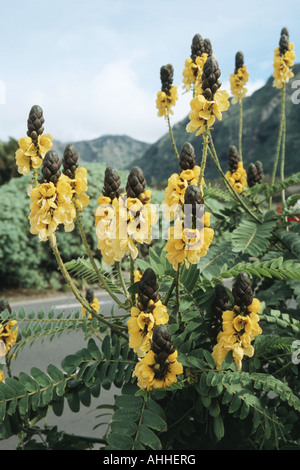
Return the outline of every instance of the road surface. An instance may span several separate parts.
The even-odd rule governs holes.
[[[64,357],[86,346],[86,342],[82,331],[72,331],[69,333],[63,333],[60,337],[54,338],[51,343],[47,338],[42,344],[41,341],[36,341],[32,347],[27,346],[19,353],[16,361],[12,361],[12,374],[18,376],[21,371],[29,373],[32,367],[37,367],[45,372],[48,365],[52,363],[61,369],[61,362]],[[92,398],[91,404],[88,409],[82,405],[78,413],[71,412],[65,399],[64,414],[60,417],[55,416],[51,408],[46,417],[47,425],[57,425],[58,430],[78,435],[102,437],[107,427],[103,425],[94,430],[92,428],[101,422],[108,422],[109,416],[99,417],[97,416],[110,410],[95,410],[101,404],[112,404],[114,401],[114,394],[119,393],[119,389],[112,386],[110,390],[101,389],[101,395],[97,398]],[[42,309],[46,314],[53,308],[56,314],[64,311],[66,314],[80,309],[80,304],[72,294],[54,296],[40,299],[23,300],[16,302],[10,302],[12,310],[17,311],[23,306],[27,313],[34,311],[37,313]],[[114,303],[106,292],[102,291],[95,291],[95,295],[98,299],[101,313],[105,315],[110,314],[112,306]],[[18,438],[14,436],[8,439],[0,441],[0,450],[14,450],[18,442]],[[6,371],[4,367],[4,375],[6,375]]]

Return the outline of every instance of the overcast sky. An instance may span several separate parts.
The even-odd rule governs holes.
[[[182,75],[185,59],[190,56],[192,37],[198,33],[211,40],[214,54],[219,63],[223,88],[228,88],[229,75],[233,72],[236,51],[242,50],[250,76],[249,92],[261,87],[273,72],[273,53],[278,44],[282,27],[288,27],[291,42],[295,44],[296,62],[300,56],[300,0],[262,0],[244,1],[232,0],[203,2],[198,0],[115,0],[0,0],[1,11],[0,50],[0,139],[5,140],[10,136],[18,139],[26,134],[26,124],[29,111],[33,104],[38,104],[44,109],[45,131],[51,133],[56,140],[67,142],[93,139],[106,134],[126,134],[135,139],[153,143],[168,131],[164,118],[158,118],[155,104],[156,94],[160,87],[160,67],[168,63],[174,66],[174,85],[178,86],[179,100],[172,118],[172,125],[184,118],[189,112],[190,94],[182,94]]]

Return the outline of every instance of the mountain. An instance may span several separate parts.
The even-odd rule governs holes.
[[[264,86],[243,100],[243,157],[245,169],[252,162],[259,160],[263,162],[265,174],[271,174],[275,157],[281,110],[281,91],[273,87],[273,79],[271,76]],[[173,149],[168,131],[164,136],[146,150],[142,158],[131,163],[138,165],[143,169],[148,184],[160,183],[165,182],[172,173],[178,171],[178,162]],[[300,80],[300,63],[294,66],[294,77],[286,86],[286,155],[285,172],[286,176],[298,171],[300,166],[300,104],[292,103],[292,93],[299,99],[300,83],[296,87],[292,88],[293,81]],[[238,146],[239,116],[239,104],[231,105],[228,110],[224,112],[222,121],[216,121],[212,133],[215,147],[224,172],[227,172],[227,159],[230,145]],[[189,120],[188,116],[172,127],[175,141],[179,152],[186,141],[190,142],[194,147],[198,165],[202,154],[202,137],[186,132],[185,128]],[[218,178],[218,174],[210,158],[208,156],[206,170],[206,178]]]
[[[150,144],[133,139],[125,135],[105,135],[96,139],[87,141],[71,142],[75,145],[81,161],[88,162],[106,163],[107,165],[112,166],[119,170],[131,168],[133,161],[138,162],[145,152],[150,146]],[[67,144],[58,141],[53,142],[53,148],[62,156],[66,145]]]

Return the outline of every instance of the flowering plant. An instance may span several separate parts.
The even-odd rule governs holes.
[[[75,146],[68,144],[61,159],[53,149],[50,134],[43,134],[44,117],[40,106],[34,106],[29,113],[27,137],[20,138],[15,162],[23,175],[33,174],[29,188],[28,215],[31,234],[38,237],[40,243],[49,244],[62,276],[81,306],[81,310],[65,317],[56,317],[53,312],[27,317],[25,311],[12,311],[8,303],[1,302],[0,339],[2,363],[0,377],[0,434],[2,439],[18,434],[20,440],[18,448],[66,449],[75,448],[110,450],[285,449],[300,449],[299,431],[300,389],[298,364],[293,349],[300,336],[299,297],[300,264],[299,225],[289,216],[290,201],[285,199],[285,189],[300,181],[300,173],[285,179],[282,170],[280,180],[269,186],[263,182],[263,170],[260,161],[250,162],[248,170],[244,168],[240,138],[238,148],[232,143],[228,155],[228,169],[223,169],[213,143],[213,128],[216,118],[220,121],[230,105],[229,93],[220,89],[220,69],[209,40],[196,35],[193,40],[191,57],[185,61],[183,92],[192,92],[187,136],[194,131],[203,142],[202,155],[196,155],[193,146],[186,141],[178,151],[170,122],[171,107],[176,105],[178,87],[173,86],[173,67],[169,64],[161,68],[161,88],[156,101],[159,116],[167,119],[174,158],[178,158],[178,172],[170,175],[162,196],[162,207],[155,204],[141,167],[133,167],[123,183],[116,168],[106,168],[91,226],[97,239],[96,256],[89,243],[82,215],[91,203],[88,171],[80,162]],[[46,372],[34,367],[30,374],[12,375],[12,365],[28,342],[73,329],[82,330],[87,346],[62,359],[61,368],[49,363]],[[92,397],[100,401],[102,388],[114,390],[114,405],[107,405],[109,416],[106,432],[96,437],[68,435],[42,423],[49,409],[60,417],[66,400],[71,410],[78,413],[81,405],[90,407]],[[85,251],[84,257],[64,261],[61,254],[58,232],[63,230],[70,238],[77,229]],[[234,101],[244,99],[246,91],[240,84],[249,78],[240,62],[233,81]],[[211,158],[220,175],[221,186],[212,186],[205,180],[206,159]],[[100,287],[108,294],[116,312],[105,315],[93,287]],[[275,87],[280,79],[283,86],[291,75],[278,63],[276,51],[275,72]],[[288,47],[289,61],[281,57],[290,68],[292,47],[287,43],[287,32],[284,28],[280,48]],[[281,192],[282,211],[275,209],[272,197]],[[155,236],[157,227],[162,220],[168,224],[163,235]],[[29,319],[38,327],[32,331],[21,324]],[[78,278],[89,284],[83,291]],[[279,130],[280,143],[286,125]],[[276,174],[278,154],[273,165]],[[282,152],[281,169],[285,165]]]

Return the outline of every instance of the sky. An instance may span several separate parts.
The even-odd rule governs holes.
[[[229,89],[229,77],[234,69],[236,51],[242,51],[249,74],[248,94],[261,87],[273,73],[273,61],[274,49],[278,46],[281,28],[288,27],[291,42],[295,44],[296,62],[300,45],[300,0],[238,0],[203,2],[195,0],[99,0],[0,0],[0,140],[7,140],[10,136],[18,139],[26,135],[28,114],[34,104],[40,105],[44,111],[45,123],[45,132],[51,133],[55,139],[65,143],[94,139],[104,135],[127,135],[135,139],[153,144],[169,130],[165,119],[157,116],[155,102],[157,93],[160,89],[160,66],[172,63],[174,70],[174,85],[178,86],[179,98],[171,118],[172,125],[188,115],[191,95],[182,91],[182,74],[185,60],[190,56],[192,39],[198,32],[204,38],[209,38],[221,71],[222,89]]]

